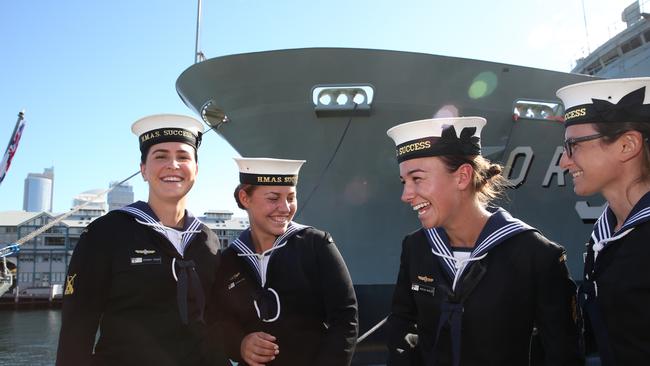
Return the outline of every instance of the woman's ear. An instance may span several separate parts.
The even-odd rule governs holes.
[[[243,207],[244,206],[247,209],[249,207],[250,203],[250,198],[246,192],[242,189],[239,189],[238,191],[238,195],[239,201]]]
[[[464,190],[468,187],[472,185],[474,171],[471,165],[467,163],[460,165],[460,167],[456,170],[458,187],[460,190]]]
[[[144,181],[147,182],[147,179],[145,173],[145,167],[146,167],[144,163],[141,163],[140,166],[140,173]]]
[[[638,131],[630,130],[632,131],[627,131],[619,138],[617,142],[619,143],[620,149],[619,149],[622,162],[623,161],[627,161],[635,157],[641,153],[643,149],[643,138],[642,134]]]

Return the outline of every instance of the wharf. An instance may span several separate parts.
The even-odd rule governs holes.
[[[41,296],[23,296],[5,295],[0,298],[0,311],[5,310],[20,310],[43,309],[60,309],[62,305],[62,298],[59,296],[53,298]]]

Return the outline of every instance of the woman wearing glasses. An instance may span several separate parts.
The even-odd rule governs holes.
[[[648,311],[650,304],[650,206],[650,150],[648,140],[650,133],[650,78],[635,78],[597,81],[571,85],[558,90],[557,94],[563,101],[566,109],[564,153],[560,163],[573,176],[574,190],[578,195],[585,196],[600,193],[607,200],[607,206],[595,225],[587,247],[584,276],[579,295],[585,315],[586,333],[597,346],[603,365],[635,365],[646,364],[650,358],[650,318]]]
[[[305,161],[259,158],[239,158],[240,183],[234,194],[239,207],[247,211],[251,226],[224,251],[218,273],[216,311],[227,354],[233,360],[250,366],[269,365],[301,365],[345,366],[350,364],[358,331],[356,298],[347,268],[332,239],[328,233],[292,221],[297,207],[296,187],[299,169]]]
[[[198,172],[197,151],[203,130],[202,124],[191,117],[165,114],[146,117],[133,123],[132,130],[139,138],[141,155],[140,171],[149,188],[148,202],[139,201],[109,213],[88,225],[75,248],[69,266],[63,301],[62,321],[56,365],[205,365],[203,352],[205,300],[213,283],[218,261],[218,241],[215,234],[186,210],[186,198],[195,181]],[[94,342],[99,327],[99,339]]]
[[[530,349],[533,329],[537,328],[543,349],[544,365],[563,366],[576,366],[584,364],[580,350],[575,301],[575,285],[569,276],[563,248],[551,242],[532,227],[513,217],[503,209],[489,205],[502,187],[501,167],[481,157],[480,133],[487,121],[479,117],[459,117],[415,121],[398,125],[388,130],[388,135],[395,141],[400,177],[403,184],[402,201],[410,205],[423,227],[404,238],[399,271],[393,297],[392,312],[387,323],[389,359],[388,366],[428,366],[529,365],[531,361]]]

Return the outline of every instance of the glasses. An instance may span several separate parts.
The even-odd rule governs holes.
[[[564,151],[567,155],[567,157],[571,158],[573,154],[573,149],[576,144],[580,142],[588,141],[597,139],[603,137],[603,135],[599,133],[596,134],[579,137],[571,138],[565,140],[563,145],[564,147]]]

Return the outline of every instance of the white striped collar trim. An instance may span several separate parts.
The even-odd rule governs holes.
[[[265,256],[273,254],[277,249],[284,247],[292,236],[305,229],[311,227],[291,221],[288,226],[286,231],[275,240],[273,246],[262,253],[256,253],[251,238],[251,231],[250,227],[240,234],[238,238],[233,241],[230,245],[239,257],[244,257],[251,266],[257,276],[259,283],[264,286],[266,275],[266,273],[262,273],[261,265],[260,263]]]
[[[467,266],[473,261],[477,260],[486,256],[490,249],[496,246],[507,239],[523,231],[537,230],[522,221],[512,217],[507,211],[501,208],[491,209],[493,212],[479,236],[478,241],[468,258],[464,261],[460,261],[454,257],[451,247],[448,242],[448,238],[443,228],[438,228],[424,229],[427,238],[431,247],[433,254],[438,257],[453,282],[452,290],[456,283],[461,276]]]
[[[167,238],[167,234],[166,229],[175,229],[167,227],[160,222],[153,211],[147,203],[142,201],[138,201],[131,204],[118,209],[118,210],[126,213],[136,218],[136,222],[152,228]],[[182,246],[184,249],[194,237],[196,234],[201,232],[200,227],[202,222],[195,217],[187,210],[185,210],[184,230],[180,232],[182,236]]]
[[[608,204],[595,224],[591,236],[594,243],[592,248],[596,254],[613,242],[625,236],[630,232],[638,225],[650,220],[650,191],[639,200],[633,208],[620,229],[616,231],[614,229],[616,221],[614,214]]]

